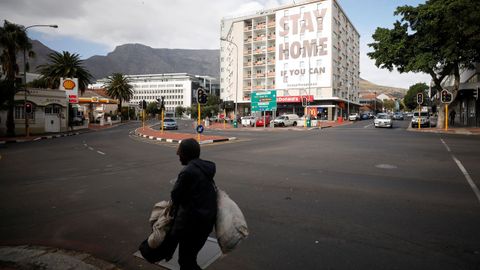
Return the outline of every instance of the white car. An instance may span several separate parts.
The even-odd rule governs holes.
[[[385,113],[378,113],[374,120],[374,124],[375,128],[382,127],[387,127],[392,128],[393,126],[392,120],[391,116]]]
[[[282,127],[289,126],[297,126],[297,125],[300,120],[299,116],[296,114],[285,114],[275,118],[274,122],[274,126],[278,126]]]
[[[253,116],[243,116],[245,117],[241,117],[241,122],[242,126],[246,126],[244,127],[250,126],[254,123],[255,119],[255,117]]]
[[[360,115],[357,113],[351,113],[348,118],[350,121],[355,121],[360,120]]]

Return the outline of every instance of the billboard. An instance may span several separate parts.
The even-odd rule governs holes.
[[[59,90],[64,90],[66,93],[67,100],[71,103],[79,103],[78,92],[78,79],[76,78],[62,78],[61,77],[60,82]]]
[[[276,12],[276,76],[275,81],[277,89],[306,89],[310,87],[331,87],[332,75],[332,5],[332,1],[323,1],[315,3],[283,9]]]

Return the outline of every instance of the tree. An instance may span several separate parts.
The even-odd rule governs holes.
[[[130,101],[133,97],[133,87],[130,83],[130,81],[127,77],[120,73],[113,73],[112,76],[108,77],[105,85],[106,89],[106,93],[112,98],[119,100],[117,112],[120,114],[122,110],[122,105],[123,101]]]
[[[205,105],[201,105],[201,115],[202,119],[206,118],[208,116],[210,117],[215,115],[218,114],[220,102],[220,98],[217,96],[210,94],[209,94],[207,99],[207,103]],[[197,103],[192,103],[192,107],[187,107],[186,109],[186,113],[191,115],[192,118],[197,118],[198,114],[198,110]]]
[[[408,6],[398,7],[394,14],[401,16],[401,20],[394,23],[393,29],[377,28],[373,36],[375,42],[368,45],[375,50],[368,54],[370,58],[375,59],[375,63],[378,67],[387,69],[391,71],[395,68],[401,73],[408,72],[422,72],[430,75],[434,83],[433,94],[442,89],[442,82],[448,75],[453,75],[454,81],[452,92],[456,98],[460,83],[460,70],[474,68],[474,63],[480,60],[480,22],[480,6],[476,0],[429,0],[425,4],[421,4],[416,7]],[[444,110],[440,110],[437,127],[443,127]]]
[[[2,48],[0,58],[2,67],[2,71],[5,75],[5,78],[0,83],[0,107],[6,102],[7,110],[7,119],[6,123],[7,131],[7,136],[15,136],[14,107],[15,109],[15,94],[19,91],[20,87],[19,83],[16,80],[16,76],[19,72],[19,67],[17,63],[17,53],[28,49],[30,55],[34,54],[30,51],[33,45],[29,41],[24,27],[7,21],[5,19],[3,27],[0,27],[0,48]]]
[[[410,110],[414,110],[418,106],[417,99],[417,94],[419,93],[423,93],[425,98],[427,96],[427,92],[429,88],[425,83],[417,83],[417,84],[410,86],[409,89],[404,97],[403,101],[406,107]]]
[[[93,79],[93,77],[87,69],[83,65],[83,61],[80,59],[78,54],[72,54],[68,52],[64,51],[61,53],[56,52],[49,54],[49,63],[39,66],[38,69],[43,78],[47,81],[49,88],[56,89],[59,87],[61,77],[62,78],[78,78],[79,88],[81,95],[87,89],[88,85]]]
[[[389,111],[393,111],[395,107],[395,101],[393,100],[385,100],[383,101],[384,105],[384,108]]]
[[[187,109],[182,106],[177,106],[175,109],[175,113],[177,117],[181,117],[185,112],[186,110]]]
[[[146,109],[146,113],[149,114],[154,115],[160,113],[160,111],[158,107],[158,102],[149,102]]]

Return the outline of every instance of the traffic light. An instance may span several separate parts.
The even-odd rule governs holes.
[[[306,103],[308,103],[307,101],[307,97],[306,96],[302,96],[301,98],[302,102],[302,106],[305,107],[309,104]]]
[[[417,93],[417,104],[421,105],[423,102],[423,93]]]
[[[446,90],[442,90],[441,93],[441,102],[444,103],[448,103],[452,102],[452,94]]]
[[[32,103],[28,102],[25,104],[25,111],[27,114],[31,114],[33,110],[33,106]]]
[[[197,100],[199,104],[205,105],[207,103],[207,99],[208,99],[207,95],[204,89],[202,88],[198,88],[197,91]]]

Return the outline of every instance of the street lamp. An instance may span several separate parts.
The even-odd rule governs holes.
[[[26,74],[27,70],[26,63],[26,48],[25,45],[23,50],[24,78],[24,108],[25,128],[25,133],[28,138],[29,134],[29,128],[28,119],[26,111],[27,97],[27,78]],[[58,25],[43,25],[37,24],[39,25],[33,25],[25,27],[24,30],[25,34],[27,38],[28,41],[28,38],[27,29],[35,27],[45,27],[58,28]]]
[[[239,71],[238,66],[238,48],[237,44],[232,41],[229,40],[221,37],[220,40],[223,41],[227,42],[234,45],[236,49],[236,64],[237,62],[236,71],[237,75],[236,76],[235,85],[236,83],[235,90],[235,106],[234,117],[234,121],[237,121],[237,103],[238,85],[238,75]]]

